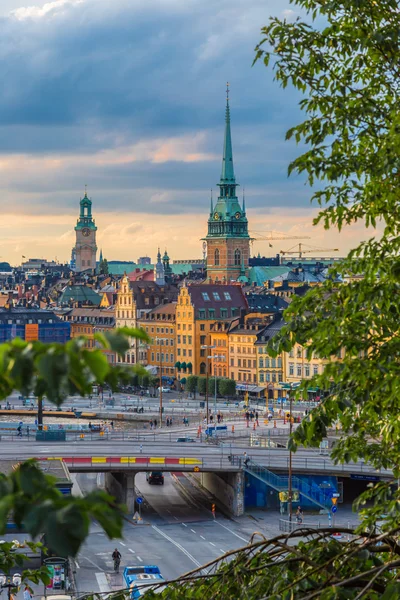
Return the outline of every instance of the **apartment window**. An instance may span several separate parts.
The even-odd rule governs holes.
[[[263,383],[264,381],[264,373],[260,373],[259,379],[260,383]]]
[[[239,357],[238,362],[238,367],[241,367],[241,360]]]
[[[231,372],[231,379],[234,379],[234,374],[235,373]]]
[[[186,357],[186,350],[184,347],[183,352],[183,356]]]
[[[278,368],[282,368],[282,358],[280,357],[278,357],[277,362]]]
[[[224,319],[228,318],[228,309],[224,308],[221,308],[220,310],[221,318]]]
[[[192,337],[190,334],[188,337],[188,344],[192,344]]]
[[[283,373],[281,372],[279,372],[278,376],[278,380],[279,382],[283,382]]]
[[[177,325],[177,329],[180,330],[181,330],[181,325],[179,322]]]
[[[274,358],[272,359],[271,360],[271,366],[272,368],[276,368],[276,359]]]
[[[310,375],[310,367],[309,365],[305,365],[305,377],[309,377]]]
[[[154,352],[152,352],[151,355],[151,362],[154,362]]]
[[[215,309],[209,309],[208,311],[208,315],[210,319],[214,319],[215,317]]]
[[[199,319],[201,320],[206,318],[206,314],[205,309],[200,309],[199,312]]]
[[[201,349],[200,351],[200,355],[201,357],[205,357],[206,353],[205,349]]]
[[[297,365],[297,376],[300,377],[302,376],[302,367],[301,365]]]
[[[204,301],[210,301],[210,298],[207,292],[202,292],[202,296]]]
[[[299,347],[297,349],[297,358],[301,358],[302,356],[302,349],[303,348]]]
[[[270,382],[270,373],[266,373],[266,382]]]
[[[289,353],[289,357],[292,358],[294,358],[294,349],[292,348]]]
[[[205,331],[205,324],[200,324],[200,331]]]
[[[184,335],[183,334],[182,339],[183,344],[186,344],[187,337],[188,336]]]
[[[190,324],[188,324],[188,331],[192,331],[192,325]],[[191,317],[191,313],[190,312],[189,317]]]
[[[191,357],[192,357],[192,351],[190,348],[188,351],[188,356]]]
[[[239,345],[237,348],[237,352],[240,353],[241,353],[241,348]]]
[[[253,368],[256,369],[256,360],[253,360]]]
[[[230,360],[230,366],[233,367],[234,365],[234,360],[232,357]]]
[[[181,349],[179,348],[177,348],[177,356],[180,356],[181,354]]]
[[[221,300],[218,292],[213,292],[213,296],[214,300],[219,301]]]
[[[157,353],[156,356],[156,361],[159,362],[160,360],[160,353]]]
[[[294,373],[294,365],[293,363],[289,363],[289,375],[292,375],[293,377]]]
[[[177,343],[180,344],[181,342],[181,335],[178,334],[177,337]]]
[[[241,374],[239,371],[238,376],[238,381],[241,381]]]
[[[318,365],[313,365],[313,373],[314,375],[318,375]]]
[[[200,338],[200,343],[201,345],[205,345],[206,343],[206,337],[205,335],[201,335]]]
[[[247,365],[246,360],[247,359],[243,359],[243,366],[245,369]]]
[[[264,363],[263,358],[260,358],[259,361],[259,368],[263,368],[264,367]]]

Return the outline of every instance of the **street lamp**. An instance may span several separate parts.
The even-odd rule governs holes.
[[[289,522],[293,521],[292,520],[292,495],[293,497],[292,490],[292,455],[291,446],[290,444],[289,453],[289,465],[288,498],[289,518]],[[290,418],[289,427],[289,445],[292,433],[292,409],[293,405],[292,388],[294,384],[290,383],[289,392],[290,396],[289,399],[289,420]]]
[[[160,414],[160,428],[162,428],[163,409],[162,382],[162,357],[161,346],[162,346],[161,342],[165,342],[168,338],[160,338],[156,337],[155,340],[156,344],[159,348],[160,349],[159,354],[159,371],[160,369],[159,377],[159,385],[160,395],[159,393],[160,401],[160,408],[159,406]]]
[[[214,362],[214,376],[215,380],[214,401],[214,419],[216,418],[216,414],[217,394],[217,385],[216,366]],[[211,355],[206,358],[216,361],[217,360],[221,360],[225,359],[225,355]]]
[[[206,422],[208,426],[209,420],[208,399],[208,379],[209,375],[208,362],[208,355],[206,355]],[[203,345],[202,344],[201,349],[207,350],[210,349],[214,349],[216,346],[215,344],[213,345]]]
[[[8,599],[11,600],[11,589],[16,588],[17,588],[21,585],[22,579],[20,573],[16,573],[12,576],[12,580],[10,576],[0,575],[0,587],[4,589],[5,588],[9,589],[8,590]]]

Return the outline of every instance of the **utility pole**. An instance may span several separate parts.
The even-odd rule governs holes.
[[[289,461],[288,494],[288,503],[289,521],[292,522],[292,495],[293,497],[292,488],[292,452],[290,446],[289,453]],[[289,441],[292,434],[292,410],[293,406],[292,389],[292,382],[290,385],[289,412]]]

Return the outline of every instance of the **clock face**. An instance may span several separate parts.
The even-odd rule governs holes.
[[[90,236],[90,230],[89,228],[85,228],[82,230],[82,234],[85,238],[86,237]]]
[[[214,213],[214,220],[219,220],[219,218],[220,218],[218,213],[216,213],[218,212]]]
[[[239,211],[235,213],[235,217],[236,219],[240,219],[241,215],[241,214]]]

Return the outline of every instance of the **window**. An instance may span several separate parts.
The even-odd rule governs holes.
[[[177,343],[180,344],[181,342],[181,335],[178,334],[177,339]]]
[[[282,368],[282,358],[280,357],[279,356],[277,362],[278,368]]]
[[[199,318],[200,320],[204,320],[206,317],[205,309],[199,309]]]
[[[313,374],[316,375],[318,374],[318,365],[313,365]]]
[[[213,292],[213,296],[214,300],[219,301],[221,300],[219,295],[218,292]]]
[[[309,377],[310,375],[310,367],[307,363],[307,365],[305,365],[305,377]]]
[[[184,322],[183,326],[183,330],[186,331],[186,325]]]
[[[188,356],[191,357],[192,357],[192,351],[190,348],[188,351]]]
[[[299,347],[297,349],[297,357],[300,358],[302,357],[302,349],[303,348]]]
[[[253,360],[253,367],[255,370],[256,366],[256,360]]]
[[[156,356],[156,361],[159,362],[160,360],[160,353],[157,353]]]
[[[294,373],[294,365],[293,363],[289,363],[289,375],[292,375],[293,377]]]
[[[192,337],[190,334],[188,337],[188,344],[192,344]]]
[[[294,358],[294,349],[292,348],[289,353],[289,357],[292,358]]]
[[[210,319],[214,319],[215,317],[215,309],[209,309],[208,312],[208,316]]]
[[[205,335],[201,335],[200,338],[200,343],[201,345],[205,345],[206,343],[206,337]]]
[[[220,253],[219,249],[216,249],[214,253],[214,264],[215,266],[219,266],[220,264]]]
[[[205,331],[205,324],[200,324],[200,331]]]
[[[283,373],[281,372],[279,372],[278,376],[278,380],[279,382],[283,382]]]
[[[236,266],[240,266],[241,264],[241,253],[239,249],[236,249],[234,253],[234,265]]]
[[[230,366],[233,367],[234,365],[234,360],[232,357],[230,360]]]
[[[187,338],[185,334],[184,336],[183,334],[182,339],[183,344],[187,344],[186,343]]]
[[[241,381],[241,374],[239,371],[238,376],[238,381]]]
[[[265,364],[266,368],[269,368],[270,366],[270,359],[268,358],[265,359]]]
[[[205,349],[201,349],[200,351],[200,355],[201,357],[205,357],[206,353]]]
[[[259,358],[259,368],[263,368],[264,367],[264,363],[263,358]]]
[[[270,373],[266,373],[266,382],[270,382]]]
[[[202,292],[202,296],[204,301],[210,301],[210,298],[207,292]]]
[[[264,373],[260,373],[260,375],[259,379],[260,383],[263,383],[264,381]]]
[[[230,293],[228,292],[224,292],[224,296],[225,300],[226,300],[230,301],[231,299]]]
[[[234,379],[234,374],[235,373],[231,372],[231,379]]]
[[[297,365],[297,376],[300,377],[302,376],[302,367],[301,365]]]
[[[205,375],[206,373],[206,366],[204,362],[203,362],[201,363],[200,364],[200,374]]]
[[[276,359],[274,358],[272,359],[271,360],[271,366],[272,368],[276,368]]]
[[[183,356],[186,357],[186,350],[184,347],[183,352]]]
[[[177,356],[180,356],[181,354],[181,350],[179,347],[177,350]]]
[[[151,355],[151,362],[154,362],[154,352],[152,352]]]
[[[238,362],[238,367],[241,367],[241,360],[239,357]]]
[[[275,384],[276,380],[276,373],[274,373],[276,372],[272,373],[272,382],[274,382]]]
[[[228,318],[228,309],[224,308],[221,308],[220,311],[221,318],[224,319]]]

